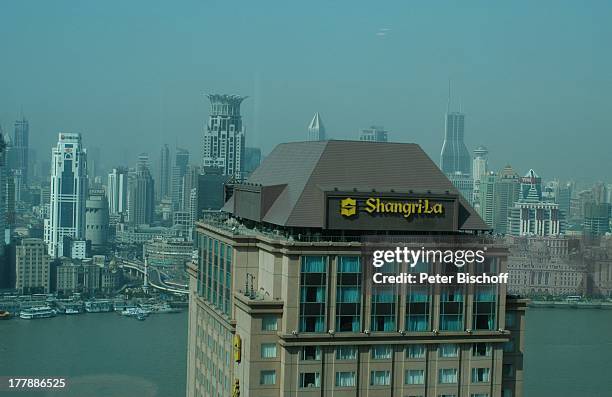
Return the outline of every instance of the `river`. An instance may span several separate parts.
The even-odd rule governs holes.
[[[36,321],[14,320],[0,322],[0,375],[10,376],[67,377],[70,389],[62,392],[14,393],[18,396],[84,396],[93,397],[136,396],[181,397],[185,394],[187,312],[177,314],[152,315],[143,322],[110,313],[64,316]],[[612,310],[530,308],[528,312],[525,363],[525,397],[611,397],[612,377],[609,372],[612,368]]]

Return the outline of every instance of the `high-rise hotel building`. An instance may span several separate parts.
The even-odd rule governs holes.
[[[88,187],[87,168],[87,152],[83,147],[80,133],[59,133],[58,143],[52,150],[51,174],[50,183],[50,201],[49,218],[45,220],[45,241],[48,245],[49,255],[53,258],[70,255],[63,252],[64,238],[69,238],[75,240],[84,240],[86,223],[85,212]]]
[[[190,292],[187,396],[297,397],[347,396],[522,397],[522,359],[525,302],[506,296],[506,285],[402,285],[386,288],[373,288],[369,274],[372,267],[362,260],[362,250],[371,238],[396,239],[418,239],[418,249],[423,244],[453,240],[458,244],[469,239],[480,239],[488,245],[487,260],[481,269],[468,266],[469,272],[505,272],[507,255],[505,246],[484,234],[489,228],[418,145],[348,141],[322,141],[283,144],[276,147],[245,184],[237,184],[220,217],[202,219],[197,225],[198,260],[190,264]],[[368,213],[367,200],[440,203],[445,210],[436,216],[407,217],[397,213]],[[395,264],[394,272],[409,271],[408,266]],[[434,272],[447,272],[438,265]]]
[[[242,178],[244,163],[245,138],[240,111],[240,106],[245,97],[234,95],[211,94],[207,96],[210,101],[209,121],[206,129],[204,132],[203,155],[202,165],[205,167],[215,167],[221,169],[223,175],[235,176],[238,179]]]

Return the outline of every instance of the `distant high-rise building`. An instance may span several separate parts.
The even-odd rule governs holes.
[[[42,239],[32,238],[25,238],[16,248],[16,283],[15,287],[21,294],[42,293],[48,293],[50,289],[50,258],[47,252],[47,246]]]
[[[109,207],[109,213],[112,215],[122,214],[127,212],[128,184],[128,169],[121,167],[113,169],[108,175],[107,190],[107,195]]]
[[[211,102],[209,120],[204,136],[203,160],[201,164],[205,167],[216,167],[221,168],[224,175],[230,175],[240,179],[242,178],[245,142],[245,133],[243,128],[240,110],[240,106],[245,97],[233,95],[227,95],[211,94],[207,96]]]
[[[596,203],[594,202],[585,204],[585,213],[583,225],[583,232],[585,236],[592,238],[604,235],[610,231],[610,203]]]
[[[498,180],[499,178],[497,174],[491,172],[484,175],[479,179],[479,185],[477,193],[478,195],[478,205],[476,209],[483,219],[490,227],[495,228],[497,219],[496,218],[496,201],[498,198],[499,194],[497,190],[499,184]],[[476,187],[475,190],[475,196],[476,194]]]
[[[321,141],[326,139],[326,131],[321,119],[320,115],[317,111],[313,117],[308,127],[308,141]]]
[[[531,169],[524,177],[520,178],[520,190],[519,199],[509,211],[508,224],[508,233],[514,236],[523,236],[527,235],[544,236],[553,236],[560,235],[564,230],[564,224],[562,216],[559,211],[559,205],[553,202],[543,201],[541,178]]]
[[[519,200],[535,202],[536,201],[543,201],[543,196],[542,181],[540,177],[535,173],[533,169],[530,169],[528,173],[524,177],[520,178],[520,184],[521,184]]]
[[[20,120],[15,121],[14,128],[14,134],[13,149],[15,152],[15,170],[17,175],[20,175],[21,179],[21,184],[26,187],[28,183],[28,169],[29,163],[28,159],[29,153],[29,121],[22,115]]]
[[[472,176],[474,180],[473,201],[476,210],[478,211],[478,207],[480,206],[480,189],[481,179],[487,174],[488,168],[488,151],[485,146],[480,146],[474,150],[474,156],[472,162]]]
[[[388,142],[388,132],[381,126],[372,126],[369,128],[361,130],[359,138],[360,141],[379,142]]]
[[[5,244],[5,240],[7,224],[7,194],[8,194],[6,181],[7,177],[6,151],[7,147],[0,127],[0,261],[4,261]],[[0,277],[2,274],[3,266],[0,265]],[[0,285],[2,285],[1,281]]]
[[[467,175],[471,175],[471,157],[467,148],[464,142],[464,136],[465,114],[457,112],[447,112],[445,118],[445,134],[441,152],[440,168],[445,173],[449,175],[459,172]]]
[[[189,152],[185,149],[177,148],[175,155],[175,163],[172,169],[171,187],[172,191],[171,198],[172,198],[173,210],[183,210],[184,196],[184,179],[187,173],[189,162]]]
[[[151,224],[153,220],[155,203],[154,198],[154,181],[151,175],[148,162],[148,155],[142,153],[139,157],[136,169],[129,174],[128,189],[128,221],[133,225]]]
[[[160,175],[158,183],[159,188],[158,195],[159,195],[158,199],[161,200],[165,198],[169,198],[171,193],[171,163],[170,150],[168,145],[164,144],[162,147],[160,157]]]
[[[572,192],[572,184],[568,183],[563,184],[557,184],[557,190],[555,193],[555,201],[559,206],[559,210],[563,213],[566,218],[569,218],[570,212],[570,207]]]
[[[100,169],[101,169],[100,165],[101,157],[101,152],[99,147],[88,147],[88,176],[90,184],[94,183],[95,179],[98,174]]]
[[[592,186],[593,197],[596,204],[607,203],[608,203],[608,198],[607,185],[602,182],[597,182]]]
[[[193,165],[188,166],[184,177],[183,178],[183,185],[182,200],[181,209],[185,211],[189,211],[192,204],[191,200],[196,198],[191,195],[195,195],[197,190],[198,182],[199,175],[201,174],[201,167]]]
[[[63,247],[64,238],[82,240],[85,236],[85,209],[88,185],[87,172],[87,153],[82,145],[80,133],[59,133],[58,143],[52,150],[52,162],[50,192],[50,201],[49,218],[45,220],[45,239],[49,248],[49,255],[54,258],[64,256]]]
[[[96,251],[99,251],[105,248],[108,240],[109,214],[108,202],[103,190],[99,189],[98,190],[90,189],[88,198],[86,201],[86,224],[85,239],[90,241],[92,249]]]
[[[494,232],[505,234],[509,231],[507,225],[508,223],[509,209],[513,207],[514,203],[518,200],[520,187],[519,176],[511,166],[509,164],[501,170],[498,176],[495,188],[494,215]]]
[[[480,146],[474,150],[474,157],[472,163],[472,174],[475,180],[478,179],[487,174],[488,168],[488,150],[485,146]]]
[[[466,201],[473,205],[473,199],[474,181],[469,174],[465,174],[460,172],[456,172],[451,174],[447,174],[448,178],[459,191]]]

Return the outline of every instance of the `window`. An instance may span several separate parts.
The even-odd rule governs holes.
[[[264,344],[261,344],[261,357],[264,358],[276,358],[277,354],[277,350],[276,343],[268,343]]]
[[[372,359],[390,359],[392,356],[392,350],[391,346],[387,345],[377,345],[372,347],[371,354]]]
[[[321,351],[319,346],[304,346],[301,351],[300,358],[303,361],[316,361],[321,360]]]
[[[514,375],[514,368],[512,364],[503,364],[502,371],[503,376],[506,377],[513,377]]]
[[[277,331],[277,320],[276,316],[264,316],[262,319],[262,331]]]
[[[491,356],[492,352],[492,348],[490,344],[488,343],[474,343],[472,347],[472,352],[474,357],[487,357]]]
[[[461,287],[452,286],[443,287],[440,297],[440,329],[443,331],[458,331],[463,330],[463,321],[464,299],[463,291]]]
[[[515,351],[514,340],[510,339],[508,342],[504,343],[503,347],[503,351],[506,353],[510,353]]]
[[[504,388],[502,392],[502,397],[513,397],[513,390],[509,388]]]
[[[405,384],[410,385],[423,385],[425,382],[425,371],[423,370],[409,370],[405,371]]]
[[[275,370],[264,370],[260,372],[260,384],[263,385],[274,385],[276,382],[276,374]]]
[[[420,359],[425,358],[426,349],[425,345],[417,344],[413,345],[409,345],[407,351],[407,358],[412,359]]]
[[[454,394],[439,394],[438,397],[456,397],[456,395]]]
[[[361,309],[361,268],[360,257],[356,256],[338,256],[336,299],[336,332],[359,332],[361,329],[360,315]]]
[[[444,344],[439,346],[439,357],[446,358],[453,358],[458,357],[459,353],[459,349],[458,345],[454,344]]]
[[[486,383],[490,381],[490,369],[488,368],[472,368],[472,383]]]
[[[487,393],[472,393],[471,392],[470,397],[489,397],[489,394]]]
[[[336,359],[339,360],[353,360],[357,359],[357,348],[352,346],[339,346],[336,351]]]
[[[327,282],[327,264],[326,257],[322,256],[303,256],[301,264],[300,287],[300,322],[299,327],[301,332],[325,332],[325,317]]]
[[[384,370],[380,371],[371,371],[370,381],[370,385],[373,386],[389,386],[391,381],[390,373],[391,372],[387,370]]]
[[[410,332],[422,332],[430,330],[430,301],[431,291],[430,287],[424,286],[410,286],[407,297],[406,308],[406,329]],[[420,264],[411,269],[415,269],[427,264]],[[426,269],[421,271],[427,272]]]
[[[450,384],[457,383],[458,375],[458,370],[455,368],[444,368],[439,370],[439,383],[442,384]]]
[[[371,323],[372,331],[382,331],[386,332],[397,331],[396,320],[396,304],[398,296],[396,286],[378,285],[372,288],[371,313]],[[392,262],[388,262],[378,269],[380,273],[392,275],[397,273],[398,264]]]
[[[507,328],[511,328],[515,327],[516,323],[516,314],[512,312],[506,312],[505,315],[505,327]]]
[[[335,385],[337,387],[355,387],[356,385],[356,373],[354,372],[336,372],[336,376]]]
[[[495,329],[496,323],[496,288],[493,286],[476,286],[474,294],[473,311],[473,328],[477,330],[491,330]]]
[[[320,387],[320,373],[316,372],[308,372],[306,373],[300,373],[299,380],[299,387],[302,388],[313,388]]]

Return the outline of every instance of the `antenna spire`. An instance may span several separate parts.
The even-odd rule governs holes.
[[[447,114],[450,113],[451,95],[451,80],[449,77],[448,84],[448,91],[447,108]]]

